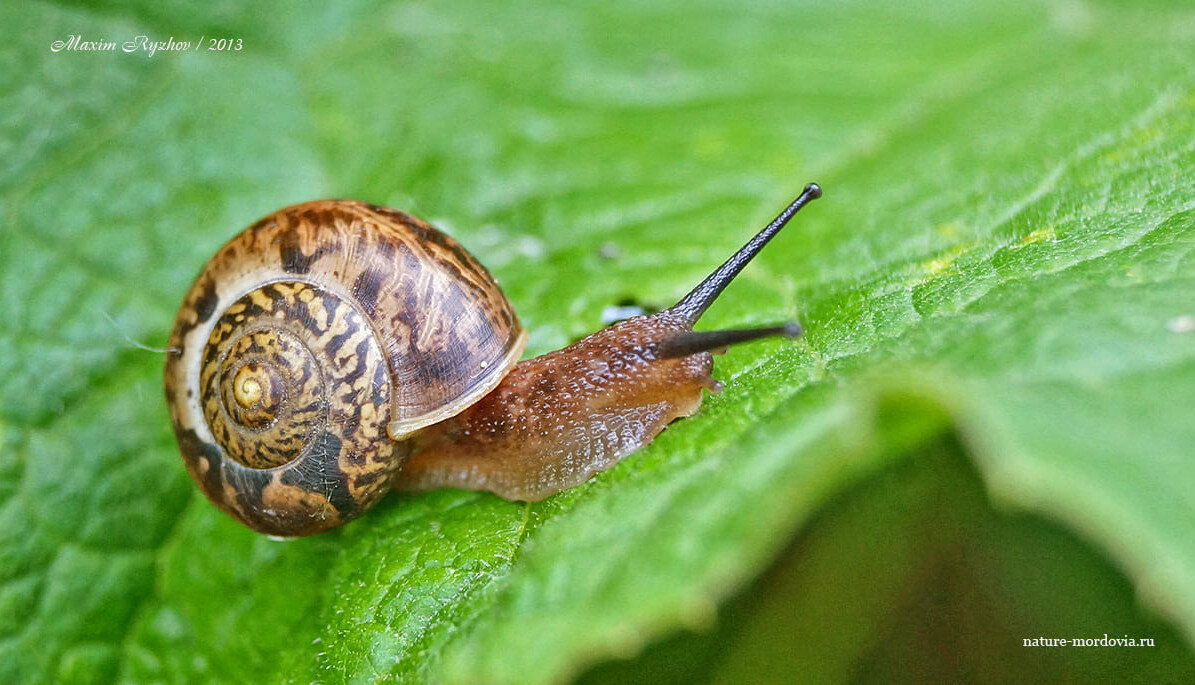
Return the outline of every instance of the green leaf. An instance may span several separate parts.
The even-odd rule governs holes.
[[[746,7],[741,3],[617,2],[588,6],[349,3],[322,10],[165,7],[131,0],[116,7],[41,3],[0,7],[0,24],[15,28],[0,48],[0,604],[0,681],[176,680],[551,682],[660,641],[626,671],[640,675],[690,649],[717,651],[719,662],[688,661],[703,678],[757,679],[788,657],[765,637],[776,605],[826,620],[791,623],[793,640],[833,646],[834,658],[798,666],[806,678],[898,675],[936,658],[912,633],[945,634],[954,615],[974,657],[925,674],[1087,679],[1093,674],[1191,674],[1195,639],[1195,258],[1195,13],[1182,2],[933,3],[871,2]],[[806,338],[738,347],[715,364],[727,389],[645,449],[582,486],[532,506],[454,490],[389,498],[357,522],[317,538],[279,543],[246,530],[211,507],[183,474],[161,396],[161,354],[178,302],[205,259],[237,230],[284,204],[320,197],[353,197],[410,210],[453,233],[499,277],[541,354],[599,327],[602,308],[626,298],[665,306],[681,295],[812,179],[827,190],[737,281],[701,324],[709,328],[801,320]],[[1146,631],[1162,648],[1119,660],[1021,649],[1027,630],[1078,638]],[[118,46],[140,34],[155,40],[241,39],[242,51],[124,52]],[[115,52],[51,51],[71,34],[118,44]],[[778,589],[769,577],[819,578]],[[613,665],[589,672],[590,678],[618,677]]]

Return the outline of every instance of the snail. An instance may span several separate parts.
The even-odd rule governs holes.
[[[741,330],[693,331],[694,324],[728,284],[801,207],[822,193],[811,184],[773,221],[673,307],[618,322],[560,350],[519,362],[527,337],[511,305],[487,270],[454,240],[410,214],[357,201],[325,200],[290,206],[260,220],[226,243],[204,268],[185,297],[171,335],[164,371],[168,410],[187,471],[211,502],[250,528],[273,536],[294,537],[318,533],[356,518],[390,490],[419,491],[445,487],[490,491],[510,500],[536,501],[585,481],[651,441],[672,420],[693,414],[703,401],[702,389],[717,393],[723,386],[712,378],[712,353],[732,344],[774,335],[799,336],[799,324]]]

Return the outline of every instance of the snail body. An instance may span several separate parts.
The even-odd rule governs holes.
[[[519,362],[527,337],[512,307],[486,269],[453,240],[412,215],[356,201],[317,201],[281,209],[235,236],[209,261],[185,298],[174,326],[165,365],[165,387],[172,423],[188,473],[215,505],[251,528],[276,536],[315,534],[357,517],[390,490],[421,491],[445,486],[490,491],[512,500],[538,500],[584,481],[650,441],[674,419],[692,414],[701,405],[703,388],[715,392],[710,351],[766,335],[798,335],[797,325],[738,331],[693,332],[692,327],[714,298],[801,206],[821,193],[812,183],[788,209],[672,309],[619,322],[561,350]]]

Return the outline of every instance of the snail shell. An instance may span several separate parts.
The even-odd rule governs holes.
[[[410,454],[401,441],[415,431],[456,414],[494,389],[520,357],[527,338],[513,309],[490,274],[456,242],[419,219],[401,212],[356,201],[316,201],[281,209],[234,237],[210,260],[186,296],[174,326],[165,368],[166,392],[172,423],[189,474],[218,507],[260,532],[289,536],[313,534],[356,517],[390,489],[391,478]]]

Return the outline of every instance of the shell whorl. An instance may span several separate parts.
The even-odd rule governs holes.
[[[496,386],[521,354],[526,338],[513,309],[487,271],[457,243],[419,219],[397,211],[353,201],[317,201],[289,207],[268,216],[232,239],[210,260],[186,296],[175,325],[166,362],[166,393],[174,427],[189,474],[214,503],[257,531],[286,536],[313,534],[355,517],[384,494],[407,452],[395,440],[461,411]]]

